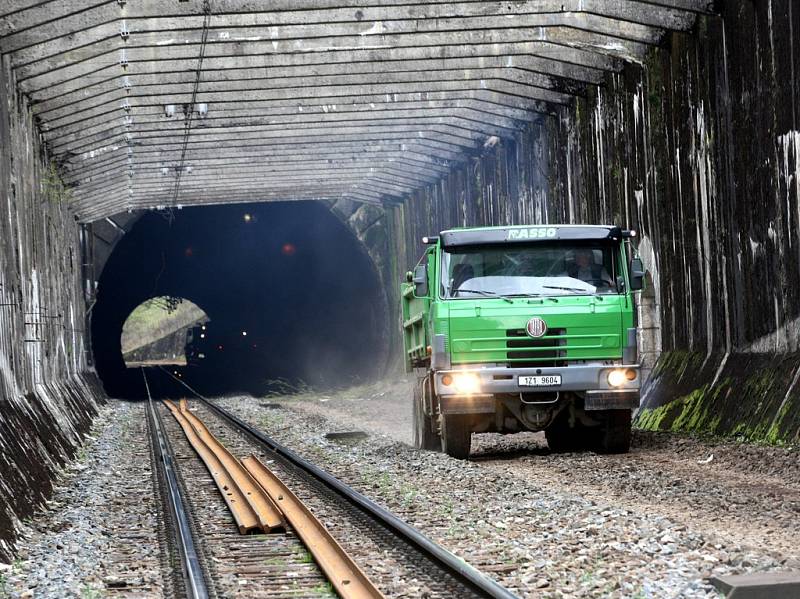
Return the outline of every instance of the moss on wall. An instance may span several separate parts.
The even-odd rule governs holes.
[[[646,405],[637,415],[635,423],[638,428],[649,430],[667,430],[736,437],[743,440],[779,444],[795,444],[800,442],[800,391],[797,387],[797,375],[800,370],[800,353],[782,355],[746,353],[708,356],[697,352],[673,351],[663,354],[658,363],[649,386]]]

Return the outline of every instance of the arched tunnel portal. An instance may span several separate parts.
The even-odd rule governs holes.
[[[109,395],[117,397],[145,397],[142,374],[138,369],[126,369],[119,346],[123,323],[136,306],[154,296],[173,296],[188,299],[205,311],[210,321],[199,350],[205,357],[182,370],[184,379],[200,392],[211,394],[239,391],[262,394],[269,390],[270,381],[285,380],[288,384],[322,386],[341,385],[368,378],[384,370],[388,351],[386,300],[377,270],[358,239],[324,206],[314,202],[284,202],[189,208],[168,214],[151,213],[143,216],[114,249],[100,277],[96,303],[92,310],[92,346],[97,371]]]
[[[688,431],[780,444],[800,443],[800,139],[800,11],[795,0],[624,0],[541,0],[517,2],[251,2],[240,0],[194,2],[21,0],[0,3],[0,400],[0,438],[10,447],[0,490],[0,541],[14,536],[14,523],[43,503],[58,468],[72,456],[103,400],[92,365],[115,396],[140,394],[139,374],[123,370],[118,341],[123,320],[138,303],[157,294],[176,294],[194,301],[229,332],[252,331],[284,346],[267,357],[244,356],[234,380],[213,376],[211,392],[255,389],[271,376],[307,378],[335,371],[353,379],[398,363],[398,283],[422,252],[420,237],[454,227],[556,223],[611,224],[635,231],[649,286],[636,300],[642,367],[650,375],[635,424],[642,429]],[[346,363],[327,360],[334,341]],[[297,237],[283,253],[285,230]],[[242,209],[259,217],[246,227]],[[294,344],[320,351],[304,355]]]

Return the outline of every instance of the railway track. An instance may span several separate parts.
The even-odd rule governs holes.
[[[486,597],[511,599],[514,595],[364,496],[196,392],[182,381],[172,377],[196,396],[185,411],[236,457],[253,456],[241,461],[255,475],[264,466],[290,488],[303,510],[315,516],[379,593],[389,597]],[[304,597],[337,596],[343,589],[335,584],[336,576],[327,578],[318,564],[331,574],[319,556],[313,557],[307,550],[308,538],[302,539],[304,525],[290,524],[278,532],[242,535],[209,471],[190,442],[179,420],[169,415],[181,407],[170,408],[151,402],[152,431],[161,433],[167,454],[172,456],[173,467],[196,553],[195,563],[201,571],[208,596],[273,597]],[[173,534],[172,554],[180,557],[182,575],[175,584],[176,589],[190,590],[186,572],[190,567],[185,561],[179,534]],[[169,521],[174,523],[179,516],[170,515]]]
[[[180,588],[189,599],[207,599],[209,595],[204,572],[201,565],[190,518],[187,500],[179,481],[175,466],[175,456],[164,432],[164,425],[151,397],[147,377],[142,370],[148,397],[148,426],[151,436],[151,444],[155,465],[155,475],[162,491],[162,501],[165,505],[166,520],[170,525],[170,543],[178,555],[180,568],[172,568],[175,572],[172,582],[174,594],[178,594]]]

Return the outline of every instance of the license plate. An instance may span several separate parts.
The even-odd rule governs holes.
[[[536,375],[532,376],[518,376],[518,382],[519,386],[547,387],[560,386],[562,381],[561,375]]]

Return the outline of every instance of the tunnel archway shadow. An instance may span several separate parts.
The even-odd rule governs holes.
[[[139,398],[146,396],[140,371],[126,370],[119,343],[124,321],[137,305],[155,295],[180,296],[204,308],[214,327],[207,345],[214,349],[201,365],[185,367],[185,377],[199,392],[209,395],[242,392],[258,395],[267,392],[271,380],[284,378],[323,388],[366,380],[382,373],[388,353],[388,327],[386,299],[377,271],[358,239],[323,205],[316,202],[278,202],[190,208],[176,212],[169,219],[159,212],[145,215],[116,247],[101,276],[92,316],[92,340],[96,368],[108,394],[114,397]]]

